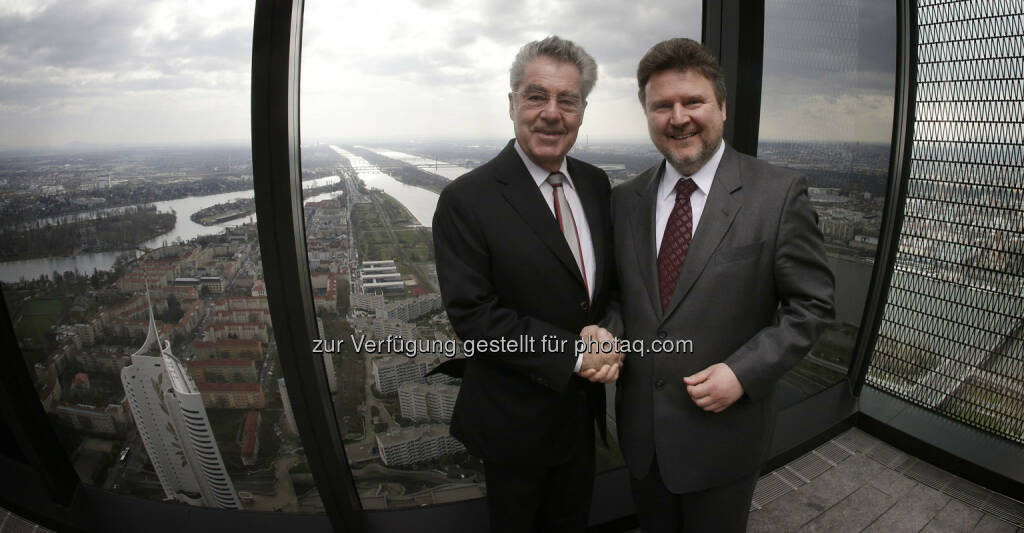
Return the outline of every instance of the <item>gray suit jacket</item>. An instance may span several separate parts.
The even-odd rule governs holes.
[[[758,472],[771,439],[775,417],[774,388],[780,377],[807,353],[833,316],[833,276],[827,264],[820,233],[803,177],[739,153],[727,145],[667,312],[661,312],[655,239],[655,198],[665,162],[613,190],[615,254],[621,300],[618,308],[610,312],[606,325],[629,340],[643,339],[648,353],[644,357],[628,354],[618,382],[617,419],[621,446],[631,472],[642,479],[656,456],[665,485],[673,492],[682,493],[717,486]],[[730,365],[746,393],[730,407],[718,414],[702,411],[689,397],[682,379],[720,361]],[[654,352],[653,341],[691,340],[692,353]]]

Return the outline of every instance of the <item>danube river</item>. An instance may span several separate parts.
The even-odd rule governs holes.
[[[226,228],[240,225],[255,220],[255,216],[244,217],[209,226],[200,225],[191,220],[191,215],[202,208],[243,198],[253,198],[253,191],[249,190],[155,202],[151,203],[161,212],[172,212],[176,214],[176,223],[172,230],[143,243],[139,247],[154,248],[179,240],[187,241],[199,236],[217,234]],[[89,274],[96,270],[111,270],[118,256],[124,253],[115,251],[60,257],[48,257],[0,263],[0,282],[16,282],[22,279],[33,279],[42,274],[48,276],[53,272],[76,271],[83,274]],[[368,187],[381,189],[407,207],[420,224],[430,227],[438,196],[435,192],[404,184],[385,174],[364,159],[339,148],[331,146],[340,156],[346,157],[355,168],[359,169],[358,174]],[[86,220],[125,208],[121,207],[95,210],[68,217],[64,220]],[[303,188],[308,189],[338,183],[340,176],[329,176],[303,182]],[[342,191],[334,191],[307,198],[305,202],[325,200],[340,195]],[[34,225],[59,223],[61,216],[51,219],[35,221]],[[389,151],[389,157],[417,157]]]
[[[391,150],[374,148],[366,148],[383,156],[402,161],[416,166],[422,170],[436,174],[449,179],[454,179],[470,171],[470,169],[434,159],[430,159],[410,154]]]
[[[142,243],[140,247],[154,248],[180,239],[186,241],[198,236],[220,233],[225,228],[239,225],[249,221],[251,217],[245,217],[210,226],[203,226],[192,221],[191,215],[202,208],[221,203],[243,198],[253,198],[253,191],[249,190],[163,201],[153,202],[159,212],[172,212],[176,214],[176,223],[172,230]],[[102,252],[63,257],[48,257],[0,263],[0,282],[15,282],[22,278],[27,279],[37,278],[41,273],[49,276],[52,272],[76,271],[83,274],[90,274],[95,270],[111,270],[116,258],[124,252]]]
[[[201,209],[217,204],[244,198],[253,198],[253,190],[248,190],[163,201],[153,202],[159,212],[172,212],[176,214],[176,223],[172,230],[142,243],[139,247],[154,248],[179,240],[186,241],[199,236],[217,234],[226,228],[240,225],[255,220],[255,216],[244,217],[208,226],[197,224],[191,220],[191,215]],[[125,252],[100,252],[61,257],[48,257],[0,263],[0,282],[16,282],[23,278],[28,279],[36,278],[41,274],[49,275],[53,272],[75,271],[85,274],[91,274],[94,270],[111,270],[117,257]],[[308,189],[338,183],[341,178],[337,176],[331,176],[303,182],[303,188]],[[343,191],[334,191],[307,198],[304,202],[319,201],[339,196]],[[97,212],[83,213],[68,220],[88,220],[103,212],[112,211],[108,209]]]
[[[431,225],[438,198],[438,194],[428,190],[405,184],[384,173],[364,159],[333,144],[331,148],[339,155],[346,158],[357,171],[359,178],[365,183],[367,187],[380,189],[403,204],[422,225],[427,227]]]

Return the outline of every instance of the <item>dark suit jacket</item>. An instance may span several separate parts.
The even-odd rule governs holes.
[[[609,325],[629,339],[643,339],[651,350],[650,340],[692,340],[692,353],[648,353],[644,358],[628,356],[618,380],[617,421],[623,453],[634,476],[645,477],[655,453],[666,487],[679,494],[716,486],[757,473],[771,440],[775,416],[774,389],[778,379],[807,353],[833,316],[833,281],[803,177],[739,153],[726,147],[667,311],[662,313],[659,296],[655,234],[655,199],[665,163],[650,169],[613,191],[613,210],[616,265],[621,292],[621,309]],[[725,411],[717,414],[700,410],[688,396],[683,378],[721,361],[730,366],[746,393]]]
[[[595,292],[590,307],[583,279],[552,212],[511,142],[491,161],[451,182],[441,193],[433,221],[437,270],[443,302],[455,331],[464,340],[534,337],[534,350],[511,353],[479,353],[465,361],[462,384],[453,413],[451,431],[475,456],[501,464],[547,466],[565,461],[583,445],[591,445],[594,416],[604,431],[604,388],[575,376],[575,342],[583,326],[597,322],[607,306],[612,260],[609,181],[603,170],[569,157],[568,170],[579,195],[590,229],[596,257]],[[542,351],[540,338],[565,340],[564,350]]]

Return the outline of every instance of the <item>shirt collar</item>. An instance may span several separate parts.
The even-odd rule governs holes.
[[[526,154],[517,140],[514,144],[516,150],[523,161],[528,171],[538,187],[544,184],[551,173],[535,164]],[[565,176],[565,180],[562,184],[568,184],[570,188],[575,188],[570,175],[567,170],[567,159],[563,157],[559,171]]]
[[[699,170],[689,177],[693,180],[698,189],[707,196],[709,193],[716,173],[724,152],[725,143],[724,139],[714,154]],[[679,180],[684,178],[673,166],[666,161],[664,174],[659,185],[658,199],[667,199],[670,195],[674,194],[674,188]]]

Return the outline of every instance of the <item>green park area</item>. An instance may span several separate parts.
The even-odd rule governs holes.
[[[58,324],[66,306],[68,298],[35,298],[26,303],[21,313],[21,319],[19,323],[19,338],[24,334],[30,337],[42,336],[50,326]]]
[[[61,324],[68,305],[72,299],[64,297],[37,297],[24,302],[20,309],[15,315],[15,329],[16,335],[20,342],[22,351],[26,361],[30,366],[43,361],[48,351],[53,348],[49,332],[50,328]]]
[[[392,197],[382,193],[374,192],[374,202],[365,204],[356,204],[353,208],[351,217],[361,258],[368,261],[398,259],[405,262],[432,262],[433,258],[432,234],[428,228],[409,227],[416,222],[408,210]]]
[[[416,220],[406,207],[391,196],[385,193],[376,193],[376,199],[379,200],[385,214],[392,225],[402,226],[415,224]]]

